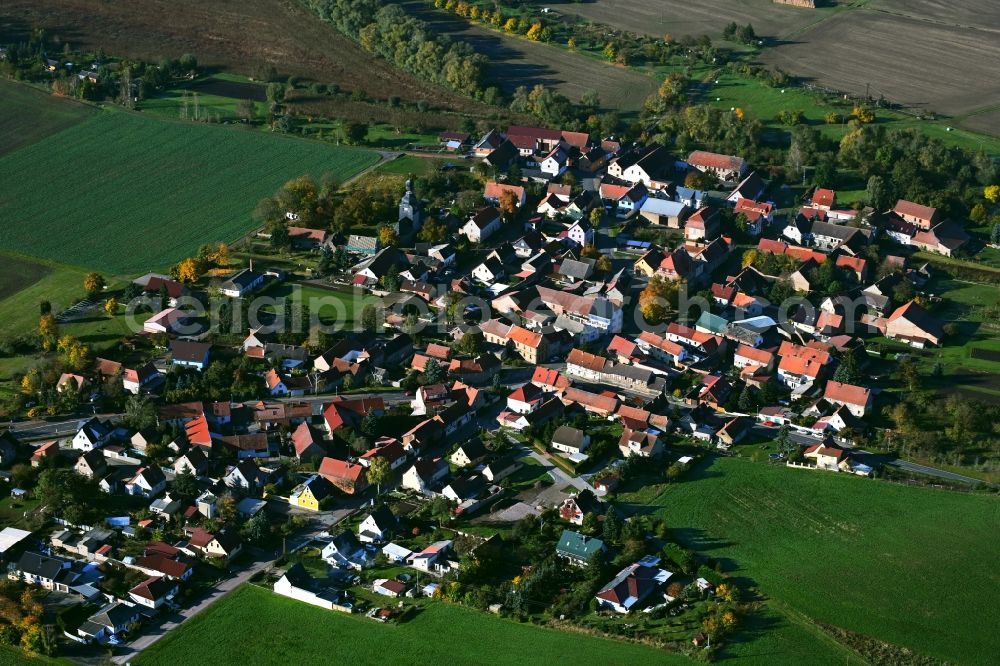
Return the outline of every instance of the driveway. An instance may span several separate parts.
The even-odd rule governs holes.
[[[524,451],[546,469],[547,473],[552,477],[554,482],[553,487],[560,488],[567,486],[572,486],[580,490],[588,489],[589,485],[583,478],[576,476],[571,476],[553,463],[547,455],[541,454],[529,447],[522,447]]]

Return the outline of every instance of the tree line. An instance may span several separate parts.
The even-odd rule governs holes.
[[[322,18],[330,22],[339,30],[359,42],[366,51],[379,55],[402,69],[428,81],[446,86],[463,94],[479,97],[484,91],[488,58],[475,52],[468,44],[453,41],[446,37],[435,34],[428,23],[409,15],[397,5],[385,5],[379,0],[306,0],[306,6]]]

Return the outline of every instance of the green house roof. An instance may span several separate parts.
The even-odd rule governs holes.
[[[715,334],[721,334],[726,328],[729,322],[721,316],[715,315],[705,311],[700,316],[695,325],[696,328],[701,328]]]
[[[557,552],[558,554],[583,560],[587,560],[595,553],[604,549],[604,544],[602,540],[584,535],[568,529],[563,531],[557,546]]]

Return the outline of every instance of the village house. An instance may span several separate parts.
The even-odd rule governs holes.
[[[211,344],[186,340],[170,340],[171,363],[176,366],[190,367],[200,371],[207,367],[211,348]]]
[[[162,470],[155,463],[139,468],[133,477],[127,481],[124,486],[126,493],[133,496],[140,496],[147,499],[151,499],[165,490],[166,486],[166,478]]]
[[[72,448],[86,452],[102,447],[110,441],[114,432],[108,421],[101,421],[98,417],[93,417],[83,424],[76,433],[72,441]]]
[[[872,391],[867,388],[829,380],[826,385],[823,397],[829,403],[846,407],[852,415],[859,418],[864,416],[871,407],[873,400]]]
[[[293,489],[289,497],[289,504],[308,510],[319,511],[325,499],[332,495],[333,486],[323,477],[315,473]]]
[[[603,516],[606,511],[606,505],[600,501],[590,489],[583,489],[576,495],[563,500],[559,507],[560,518],[575,525],[582,525],[586,515]]]
[[[919,229],[925,231],[930,230],[933,225],[938,221],[938,212],[936,208],[901,199],[896,202],[891,212],[907,223],[914,225]]]
[[[462,228],[462,232],[471,242],[480,243],[485,241],[501,228],[501,217],[500,212],[496,207],[489,206],[479,210]]]
[[[404,473],[400,484],[402,488],[427,495],[433,491],[441,480],[448,476],[449,470],[447,463],[440,459],[426,459],[419,459]]]
[[[556,552],[560,558],[575,566],[584,566],[589,563],[596,554],[605,550],[604,542],[600,539],[588,536],[572,530],[566,529],[562,533],[557,543]]]
[[[346,494],[354,494],[363,491],[368,485],[365,472],[366,468],[362,465],[324,456],[317,471],[324,478]]]
[[[96,449],[84,453],[77,461],[74,467],[76,473],[89,479],[102,478],[107,472],[108,468],[105,456],[101,450]]]
[[[152,576],[145,580],[129,590],[129,597],[135,604],[152,609],[157,609],[177,595],[179,589],[177,582],[164,577]]]
[[[724,183],[734,183],[745,177],[748,167],[747,162],[742,158],[737,156],[723,155],[706,151],[696,150],[687,157],[687,164],[701,172],[709,173]]]
[[[590,443],[590,436],[581,430],[567,425],[560,426],[553,434],[551,445],[554,450],[571,455],[580,455],[587,449]]]
[[[220,293],[225,296],[232,298],[242,298],[260,287],[265,281],[267,276],[263,273],[256,272],[249,268],[238,272],[221,284]]]
[[[365,517],[358,526],[358,539],[363,543],[383,543],[389,540],[398,529],[398,520],[387,507],[383,505],[374,510]]]
[[[630,565],[618,573],[611,581],[598,591],[596,597],[599,607],[611,610],[623,614],[628,613],[640,606],[645,600],[668,581],[672,574],[665,570],[657,568],[658,558],[650,558],[656,563],[651,566],[644,563],[637,563]]]

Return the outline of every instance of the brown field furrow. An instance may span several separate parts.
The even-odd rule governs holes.
[[[880,95],[904,105],[956,116],[1000,101],[1000,78],[995,75],[995,63],[1000,62],[1000,39],[988,32],[967,30],[875,11],[842,12],[799,36],[795,41],[763,52],[761,60],[827,86],[853,93],[865,93],[866,84],[871,84],[871,95]]]
[[[508,93],[521,85],[529,87],[540,84],[553,89],[575,101],[591,89],[597,92],[604,107],[627,111],[639,109],[642,103],[658,86],[655,80],[634,71],[612,65],[556,47],[507,35],[493,29],[470,23],[456,16],[435,10],[423,0],[408,0],[399,4],[409,13],[431,24],[436,32],[470,44],[478,52],[490,58],[490,78]]]
[[[106,53],[153,60],[193,52],[202,64],[249,75],[257,64],[273,63],[282,75],[295,75],[329,84],[336,84],[345,90],[363,89],[372,97],[382,99],[394,95],[411,102],[427,100],[437,107],[483,115],[490,113],[489,107],[404,73],[387,62],[364,53],[357,44],[307,12],[295,0],[148,0],[106,3],[97,0],[4,0],[0,5],[0,41],[22,40],[33,28],[44,27],[49,36],[77,47],[103,49]]]

